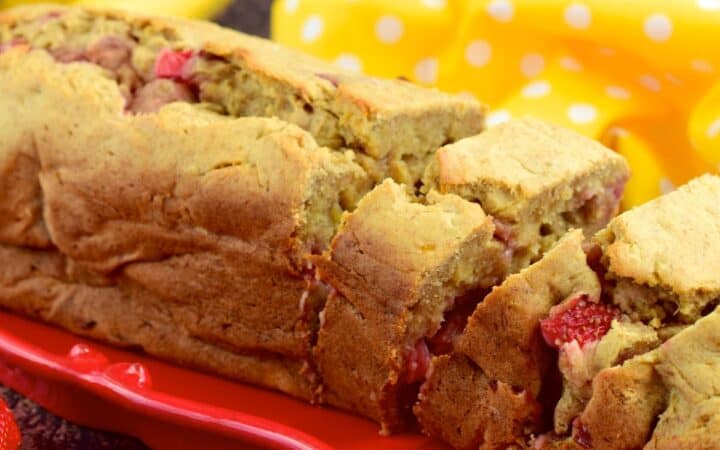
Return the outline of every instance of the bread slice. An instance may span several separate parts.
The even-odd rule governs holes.
[[[602,261],[613,302],[635,319],[650,323],[659,328],[669,323],[692,323],[720,303],[720,242],[716,239],[720,226],[720,176],[706,175],[692,181],[673,192],[618,216],[594,240],[602,249]]]
[[[643,448],[651,434],[658,416],[667,405],[667,392],[654,368],[657,361],[657,350],[634,357],[620,365],[603,369],[594,378],[591,385],[592,393],[590,398],[581,414],[574,421],[573,436],[561,440],[553,435],[542,435],[533,442],[533,448],[538,450],[563,449],[574,449],[579,450],[590,447],[600,450],[620,450],[638,448]]]
[[[444,147],[437,152],[424,177],[424,190],[436,189],[444,193],[454,193],[479,204],[496,222],[499,237],[506,241],[513,260],[511,272],[515,272],[536,260],[570,229],[581,228],[588,237],[606,225],[617,212],[620,198],[629,175],[628,163],[620,156],[592,140],[571,131],[529,117],[507,122],[478,135]]]
[[[18,7],[0,15],[0,44],[23,43],[50,52],[60,62],[87,61],[104,67],[118,82],[126,98],[126,106],[133,112],[153,111],[170,99],[205,103],[217,112],[235,117],[248,116],[277,117],[308,130],[320,144],[334,149],[349,148],[358,153],[359,160],[377,182],[389,176],[412,186],[419,180],[432,153],[443,144],[480,132],[483,128],[484,110],[476,101],[421,88],[400,80],[381,80],[353,74],[327,63],[267,41],[205,23],[166,18],[150,18],[132,13],[51,5]]]
[[[335,289],[324,309],[315,354],[316,363],[323,382],[323,399],[332,405],[361,413],[379,422],[386,433],[408,426],[409,410],[427,366],[428,351],[424,339],[438,332],[445,310],[450,309],[457,298],[479,284],[493,283],[502,267],[494,267],[491,261],[498,261],[502,248],[493,241],[493,223],[479,206],[465,201],[456,196],[432,193],[423,201],[408,194],[403,187],[387,180],[362,199],[357,209],[345,218],[326,258],[314,258],[319,277]]]
[[[667,407],[660,417],[651,439],[646,446],[646,450],[672,449],[707,449],[720,447],[720,437],[717,432],[720,428],[720,356],[720,310],[717,309],[667,341],[657,351],[659,360],[654,369],[660,376],[664,387],[668,392]]]

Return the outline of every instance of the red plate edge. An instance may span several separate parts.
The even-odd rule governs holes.
[[[60,388],[65,384],[79,387],[132,413],[157,418],[163,421],[186,429],[211,430],[215,433],[235,439],[235,447],[240,442],[276,448],[299,449],[332,449],[328,445],[301,431],[251,415],[201,404],[158,392],[146,387],[134,389],[112,381],[100,372],[83,373],[70,367],[57,356],[24,342],[0,328],[0,382],[5,385],[52,409],[58,409],[58,405],[41,393],[48,393],[53,389],[38,389],[38,385],[55,384]],[[154,441],[156,436],[146,436],[134,429],[125,430],[120,421],[118,431],[137,436],[147,443]],[[8,315],[0,312],[0,317]]]
[[[280,394],[182,368],[139,354],[83,339],[66,331],[0,310],[0,382],[32,399],[49,410],[76,423],[136,436],[155,449],[195,449],[203,447],[215,449],[246,448],[309,449],[327,450],[333,448],[415,449],[434,450],[447,448],[438,442],[415,434],[403,434],[389,438],[378,437],[376,425],[357,417],[327,408],[314,407]],[[111,379],[100,370],[79,370],[69,365],[66,353],[74,343],[85,343],[107,355],[104,366],[121,361],[139,361],[149,369],[151,379],[158,373],[156,389]],[[197,384],[206,385],[194,395],[189,395]],[[214,395],[211,400],[204,397],[208,392]],[[237,408],[245,399],[250,404]],[[256,411],[252,415],[243,410]]]

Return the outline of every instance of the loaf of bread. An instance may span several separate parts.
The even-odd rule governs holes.
[[[172,317],[172,332],[196,346],[207,347],[244,359],[242,364],[275,365],[262,372],[226,367],[220,371],[313,400],[318,383],[310,358],[324,296],[304,256],[321,253],[332,237],[343,210],[350,209],[375,181],[390,176],[411,185],[419,180],[424,163],[441,144],[481,131],[483,110],[476,102],[414,87],[404,81],[385,81],[345,74],[334,67],[267,42],[207,24],[53,6],[34,6],[11,10],[0,17],[0,201],[0,243],[35,252],[37,258],[61,259],[65,275],[59,282],[133,293],[138,317],[109,317],[108,309],[84,307],[80,331],[202,367],[209,364],[177,349],[178,342],[163,345],[153,333],[137,333],[128,322],[153,324],[162,317]],[[66,297],[59,288],[45,306],[29,311],[45,320],[59,321],[57,305]],[[104,321],[111,319],[122,332],[109,333]]]
[[[266,41],[207,24],[108,11],[46,5],[17,8],[0,14],[0,306],[100,340],[369,417],[387,434],[415,426],[457,448],[639,448],[712,448],[718,443],[703,430],[714,429],[717,416],[714,374],[717,313],[712,312],[720,301],[719,178],[706,176],[665,197],[614,218],[629,174],[625,159],[592,140],[532,118],[521,118],[484,131],[482,107],[476,101],[421,88],[402,80],[382,80],[355,75]]]

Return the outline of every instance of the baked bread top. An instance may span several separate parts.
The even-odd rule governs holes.
[[[33,5],[13,9],[0,15],[0,42],[27,41],[34,47],[46,49],[66,60],[88,60],[88,50],[97,55],[99,49],[124,49],[130,52],[131,68],[146,79],[150,78],[162,51],[191,52],[182,57],[192,59],[189,67],[201,101],[213,104],[222,112],[235,116],[276,116],[310,131],[321,145],[337,149],[350,148],[367,157],[366,167],[377,182],[389,175],[401,182],[413,184],[419,180],[429,155],[442,145],[479,132],[483,129],[484,110],[477,101],[419,87],[401,80],[383,80],[353,74],[311,57],[265,40],[222,28],[209,23],[166,18],[149,18],[133,13],[52,5]],[[116,55],[105,53],[106,60],[98,59],[100,64],[113,62]]]
[[[623,158],[595,141],[573,132],[536,119],[527,117],[503,123],[483,133],[443,147],[436,154],[424,177],[426,187],[435,187],[443,192],[453,192],[467,199],[478,201],[489,214],[510,218],[527,208],[529,203],[555,189],[565,187],[592,174],[601,182],[608,178],[627,179],[629,167]]]
[[[237,119],[225,117],[198,106],[180,102],[165,106],[157,114],[129,115],[123,111],[123,99],[115,83],[98,67],[87,64],[56,64],[46,52],[15,48],[0,57],[0,108],[12,113],[0,115],[0,170],[11,173],[18,158],[36,160],[35,170],[14,187],[0,193],[0,204],[10,206],[9,217],[21,217],[30,207],[39,209],[28,221],[28,225],[39,221],[53,239],[39,246],[56,246],[69,256],[105,272],[131,261],[157,259],[166,255],[234,245],[253,245],[258,252],[281,251],[297,267],[304,253],[322,251],[332,237],[343,209],[341,191],[363,181],[364,174],[348,155],[320,147],[308,132],[278,119],[250,117]],[[0,237],[5,242],[25,246],[26,232],[0,219]],[[2,198],[25,191],[42,197],[42,202],[30,195],[15,202]],[[97,126],[82,126],[91,121]]]
[[[674,297],[680,315],[689,319],[697,318],[705,305],[720,297],[720,185],[720,176],[706,175],[691,181],[673,192],[618,216],[594,239],[603,247],[604,261],[610,276],[616,279],[626,279],[636,284],[652,287],[665,292],[664,297]]]

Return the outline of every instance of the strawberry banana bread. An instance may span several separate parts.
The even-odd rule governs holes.
[[[476,220],[485,232],[479,242],[469,241],[473,227],[462,229],[460,219],[439,212],[436,204],[423,207],[400,190],[384,185],[363,199],[360,207],[344,220],[325,258],[315,257],[319,278],[336,290],[326,306],[315,352],[317,366],[323,381],[323,398],[335,406],[359,411],[380,423],[384,434],[403,428],[413,421],[410,410],[420,383],[424,380],[430,356],[449,353],[467,318],[486,291],[509,274],[538,258],[551,240],[572,226],[596,229],[604,225],[617,208],[622,187],[629,174],[624,160],[604,147],[585,138],[530,119],[509,122],[440,150],[425,179],[441,191],[466,197],[464,209],[473,205],[484,214]],[[439,198],[438,189],[427,192],[427,200]],[[482,251],[466,249],[467,242],[482,246]]]
[[[313,399],[319,383],[310,357],[326,292],[313,278],[305,256],[324,251],[344,210],[351,209],[376,180],[389,176],[414,185],[430,155],[441,144],[481,131],[483,110],[477,103],[395,81],[384,81],[351,75],[268,42],[204,24],[54,6],[31,6],[0,13],[0,216],[1,273],[0,304],[93,337],[140,348],[154,354]],[[124,306],[107,306],[111,298]]]

